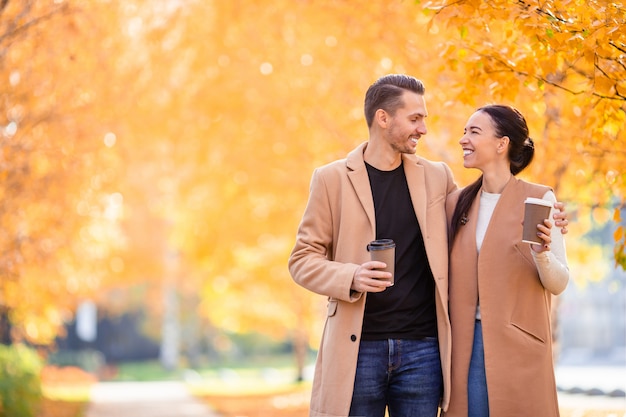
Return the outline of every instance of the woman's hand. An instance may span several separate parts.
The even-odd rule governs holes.
[[[545,242],[541,245],[537,244],[531,244],[531,248],[534,252],[539,253],[550,250],[550,243],[552,242],[551,235],[551,228],[553,227],[552,223],[549,219],[545,219],[543,224],[537,224],[537,236]]]
[[[554,214],[553,217],[555,221],[555,226],[560,228],[562,234],[568,234],[567,224],[568,226],[567,213],[565,210],[565,204],[562,202],[556,202],[553,207],[557,210]]]

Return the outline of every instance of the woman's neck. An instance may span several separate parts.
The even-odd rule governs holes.
[[[483,172],[483,181],[482,188],[484,192],[495,194],[501,194],[504,189],[512,176],[512,175],[508,169],[504,171]]]

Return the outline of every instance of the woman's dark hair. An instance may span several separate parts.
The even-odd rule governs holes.
[[[483,112],[489,115],[495,128],[496,135],[499,137],[508,136],[509,140],[508,157],[510,162],[510,172],[514,175],[516,175],[529,165],[533,158],[534,154],[534,142],[529,136],[529,130],[525,119],[521,113],[516,109],[510,106],[504,105],[488,105],[475,110],[478,112]],[[464,188],[461,192],[451,221],[450,238],[450,244],[458,231],[458,228],[467,222],[467,214],[482,185],[483,179],[482,174],[475,182]]]
[[[390,74],[380,78],[373,83],[368,89],[365,96],[364,111],[368,128],[371,127],[375,114],[378,109],[382,109],[393,116],[398,108],[404,105],[402,98],[404,91],[411,91],[420,95],[424,95],[425,91],[423,83],[419,80],[411,76],[400,74]]]

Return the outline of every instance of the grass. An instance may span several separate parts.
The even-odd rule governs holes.
[[[123,363],[110,368],[109,373],[106,379],[116,381],[164,381],[181,380],[181,371],[169,371],[163,368],[158,361],[144,361],[140,362]]]

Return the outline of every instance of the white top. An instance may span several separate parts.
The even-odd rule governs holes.
[[[551,233],[551,237],[550,250],[539,253],[531,250],[532,255],[538,270],[542,284],[547,290],[556,295],[562,292],[568,284],[569,276],[564,237],[559,228],[553,227]],[[479,254],[483,240],[492,215],[501,194],[488,193],[483,191],[481,192],[476,231],[476,243]],[[548,191],[542,198],[555,204],[556,196],[552,191]],[[476,315],[476,319],[480,319],[480,306],[478,303]],[[555,210],[553,206],[549,217],[554,224],[553,215]]]

